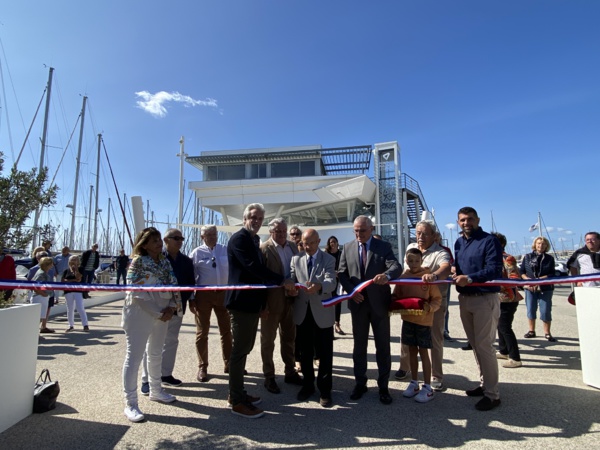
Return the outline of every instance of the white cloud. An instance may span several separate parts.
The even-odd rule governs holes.
[[[565,234],[569,235],[573,235],[574,233],[573,231],[569,230],[565,230]]]
[[[456,229],[457,225],[454,223],[447,223],[445,226],[447,229],[452,230]]]
[[[208,97],[206,100],[197,100],[189,96],[180,94],[179,92],[168,92],[162,91],[152,94],[147,91],[141,91],[134,94],[141,99],[136,101],[137,107],[147,112],[155,117],[161,118],[167,116],[167,111],[165,104],[169,102],[174,102],[183,104],[185,107],[206,106],[217,108],[217,100]]]
[[[550,233],[554,232],[555,230],[555,228],[551,226],[550,226],[546,228],[547,232]]]

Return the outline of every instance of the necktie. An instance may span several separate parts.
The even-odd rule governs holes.
[[[364,280],[365,275],[365,271],[367,263],[367,253],[366,244],[362,243],[360,244],[361,248],[361,255],[360,262],[361,278],[363,278]]]
[[[308,277],[310,278],[313,267],[313,265],[312,256],[309,256],[307,266]]]

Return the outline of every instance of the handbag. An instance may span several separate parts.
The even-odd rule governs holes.
[[[36,382],[34,388],[33,413],[43,413],[56,408],[56,400],[60,392],[60,389],[58,381],[52,381],[50,375],[49,369],[43,369]]]

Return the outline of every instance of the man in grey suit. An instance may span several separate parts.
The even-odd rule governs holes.
[[[353,225],[356,239],[344,245],[338,270],[338,278],[346,292],[350,292],[360,283],[372,279],[374,283],[362,291],[354,294],[348,305],[351,312],[354,342],[353,354],[354,370],[356,385],[350,397],[353,400],[359,400],[367,390],[367,351],[369,327],[372,327],[376,348],[376,359],[379,373],[378,382],[380,402],[389,405],[392,401],[388,388],[389,376],[391,368],[390,343],[390,321],[388,312],[391,299],[391,291],[387,281],[397,278],[402,268],[394,254],[391,245],[385,241],[372,238],[373,226],[371,219],[365,216],[357,216]]]
[[[281,356],[285,366],[284,371],[284,383],[302,385],[302,379],[295,369],[295,359],[294,355],[296,335],[296,328],[292,316],[292,309],[293,299],[287,297],[283,287],[268,289],[266,294],[267,298],[267,305],[261,316],[261,327],[260,334],[263,371],[265,378],[264,385],[269,392],[276,394],[281,392],[275,380],[275,365],[273,359],[277,330],[279,329]],[[260,246],[267,268],[272,271],[281,275],[286,279],[290,279],[290,266],[292,257],[298,253],[297,247],[295,243],[287,240],[287,222],[282,218],[275,218],[269,222],[269,232],[271,237]]]
[[[315,391],[315,378],[313,366],[314,349],[317,350],[320,360],[317,378],[317,386],[320,392],[320,405],[329,408],[332,404],[331,394],[332,384],[333,341],[333,326],[335,318],[334,308],[324,308],[321,300],[329,299],[336,288],[335,258],[330,255],[319,250],[320,239],[316,230],[307,228],[302,235],[302,240],[305,253],[293,257],[291,263],[291,278],[294,283],[303,283],[307,289],[292,290],[290,294],[296,297],[293,308],[293,318],[297,327],[298,337],[297,342],[300,346],[301,354],[301,362],[304,376],[303,385],[297,396],[299,401],[306,401]]]

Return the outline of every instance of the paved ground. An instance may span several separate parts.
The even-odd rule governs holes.
[[[419,404],[400,395],[408,383],[391,380],[390,387],[395,401],[389,407],[379,403],[375,384],[376,370],[374,355],[369,360],[370,390],[359,402],[348,399],[353,386],[351,362],[352,338],[350,334],[335,340],[333,408],[326,410],[318,405],[316,396],[309,402],[297,403],[297,387],[280,383],[282,394],[269,394],[262,385],[260,353],[256,346],[249,358],[247,384],[249,393],[262,396],[266,417],[254,421],[233,416],[226,406],[227,378],[223,373],[216,323],[211,331],[210,344],[211,380],[202,384],[196,382],[197,361],[193,342],[195,330],[190,314],[184,318],[175,375],[186,381],[182,387],[169,389],[179,400],[171,405],[157,404],[142,396],[139,405],[148,418],[144,423],[132,424],[124,418],[121,388],[121,371],[124,355],[124,335],[120,327],[121,300],[88,309],[91,332],[59,333],[45,336],[39,347],[38,371],[47,367],[62,386],[58,406],[54,411],[28,417],[0,435],[0,449],[148,449],[165,448],[186,449],[205,448],[392,448],[406,444],[415,449],[460,447],[465,448],[600,448],[600,391],[583,384],[577,333],[576,308],[566,303],[567,287],[562,287],[555,293],[553,333],[559,342],[549,343],[542,338],[520,341],[524,368],[500,370],[502,406],[488,413],[474,410],[475,399],[466,397],[463,391],[476,385],[477,371],[472,353],[459,349],[465,343],[455,293],[452,298],[450,331],[456,342],[448,344],[445,356],[446,383],[450,388],[427,404]],[[519,337],[526,332],[525,308],[520,306],[514,328]],[[393,337],[392,348],[395,355],[399,352],[399,317],[392,318]],[[50,325],[59,330],[66,330],[66,317],[60,314],[51,320]],[[345,309],[342,319],[343,328],[350,333],[350,314]],[[393,371],[399,365],[395,356]]]

